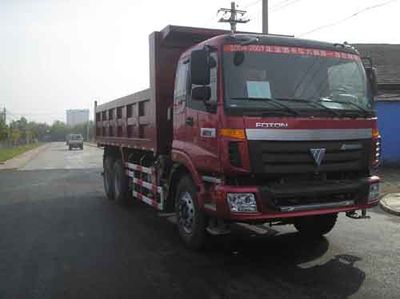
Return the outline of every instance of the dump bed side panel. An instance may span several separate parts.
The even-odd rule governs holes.
[[[99,145],[111,145],[142,149],[152,151],[156,154],[169,154],[171,148],[173,135],[172,118],[173,99],[176,65],[181,54],[189,48],[214,36],[227,32],[219,30],[172,26],[168,26],[159,32],[153,32],[149,37],[149,46],[150,88],[122,98],[95,107],[96,140]]]
[[[156,116],[157,154],[168,154],[171,148],[173,135],[172,114],[174,87],[176,65],[182,50],[177,48],[168,47],[163,41],[161,32],[155,32],[149,36],[150,60],[150,83],[151,97],[156,99]]]
[[[151,150],[156,148],[155,116],[154,101],[151,100],[150,88],[131,95],[100,105],[95,108],[96,138],[97,143],[101,145],[114,145]]]

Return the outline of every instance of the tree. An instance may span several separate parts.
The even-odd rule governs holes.
[[[64,122],[57,120],[56,120],[51,127],[50,130],[51,137],[53,141],[64,141],[67,134],[71,132],[70,131],[66,124]]]
[[[10,138],[11,144],[16,145],[20,144],[21,142],[22,133],[19,128],[15,127],[14,127],[10,129]]]
[[[94,122],[92,121],[87,122],[89,123],[84,123],[74,126],[70,128],[70,133],[79,133],[83,136],[85,140],[93,140],[94,136]]]
[[[3,141],[7,139],[8,135],[8,127],[2,118],[1,120],[0,118],[0,141]]]
[[[38,123],[30,121],[28,124],[28,129],[31,133],[32,134],[32,138],[39,141],[44,141],[48,140],[50,130],[50,126],[48,124],[44,123]]]
[[[28,122],[26,118],[22,117],[18,120],[12,121],[10,124],[10,137],[13,144],[24,144],[29,143],[31,142],[30,138],[31,134],[29,131],[28,126]]]

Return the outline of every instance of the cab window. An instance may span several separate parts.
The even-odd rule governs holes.
[[[174,97],[176,104],[181,104],[181,103],[186,101],[188,92],[188,76],[189,64],[187,63],[183,63],[181,60],[178,64],[176,73],[175,84]]]

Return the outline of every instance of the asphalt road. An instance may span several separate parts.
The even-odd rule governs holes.
[[[263,235],[255,235],[244,229],[238,229],[231,237],[212,239],[205,251],[200,253],[188,251],[181,245],[172,223],[144,204],[136,203],[127,209],[108,202],[103,193],[100,172],[102,151],[96,148],[86,146],[84,151],[68,151],[63,143],[54,143],[19,170],[0,170],[0,298],[311,298],[400,298],[400,218],[384,213],[377,208],[370,213],[372,219],[355,221],[341,216],[338,224],[328,236],[320,241],[304,242],[292,227],[278,227]]]

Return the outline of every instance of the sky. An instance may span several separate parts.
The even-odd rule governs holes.
[[[34,121],[51,123],[55,120],[65,121],[65,109],[92,109],[94,100],[103,103],[147,88],[149,84],[148,55],[148,35],[153,31],[159,31],[169,24],[186,26],[230,29],[228,24],[218,23],[217,10],[222,7],[230,7],[230,1],[222,0],[183,1],[123,0],[0,0],[0,109],[6,106],[8,120],[18,119],[22,116]],[[334,1],[312,0],[269,0],[269,33],[292,35],[310,39],[334,42],[365,43],[385,43],[400,44],[400,0],[338,0]],[[247,9],[250,22],[238,25],[238,30],[261,32],[261,0],[237,0],[238,9]],[[382,3],[386,5],[365,9]]]

